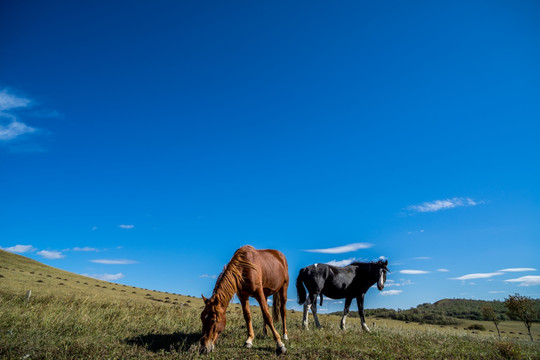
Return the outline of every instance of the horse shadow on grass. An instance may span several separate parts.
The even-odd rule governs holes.
[[[152,333],[144,335],[140,335],[132,338],[125,339],[125,342],[130,345],[145,347],[148,351],[157,352],[167,351],[174,352],[187,352],[192,351],[199,342],[201,335],[200,333],[186,333],[176,332],[178,333],[166,334],[156,334]]]

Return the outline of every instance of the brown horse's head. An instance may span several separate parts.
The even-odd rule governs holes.
[[[215,295],[208,299],[203,296],[202,297],[205,303],[205,307],[201,315],[203,335],[200,341],[200,348],[199,350],[201,354],[207,354],[214,350],[215,345],[220,334],[225,329],[226,321],[226,310],[219,302]]]

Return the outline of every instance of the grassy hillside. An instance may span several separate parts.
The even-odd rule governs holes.
[[[59,270],[21,256],[0,251],[0,359],[75,359],[136,358],[143,359],[186,358],[221,359],[274,357],[274,340],[260,336],[255,340],[253,349],[242,348],[246,332],[243,317],[239,306],[232,304],[228,311],[227,325],[215,352],[208,356],[199,356],[197,350],[201,327],[199,318],[202,306],[202,300],[185,296],[146,290],[93,279]],[[471,332],[460,328],[409,324],[399,321],[368,318],[368,324],[376,323],[371,334],[362,333],[358,319],[350,319],[346,332],[339,329],[339,316],[320,315],[324,330],[301,330],[301,313],[289,311],[289,329],[288,354],[283,358],[300,359],[437,359],[468,359],[473,358],[494,359],[515,358],[540,359],[540,345],[526,340],[527,336],[505,333],[501,341],[490,331]],[[262,318],[258,308],[253,308],[254,327],[257,334],[262,334]],[[33,290],[30,299],[26,299],[27,290]]]
[[[149,300],[177,305],[201,305],[202,301],[184,296],[170,294],[142,289],[103,281],[68,272],[54,268],[25,257],[0,250],[0,282],[7,285],[0,290],[19,295],[31,290],[33,295],[40,297],[51,296],[61,299],[81,296],[89,300],[125,301],[136,302],[141,301],[145,302]]]

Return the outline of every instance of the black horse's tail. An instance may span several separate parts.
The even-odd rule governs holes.
[[[303,273],[303,268],[299,273],[296,283],[297,293],[297,298],[298,304],[303,305],[306,300],[307,295],[306,292],[303,282],[301,278]]]

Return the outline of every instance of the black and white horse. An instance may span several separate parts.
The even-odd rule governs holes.
[[[345,304],[343,316],[341,320],[341,328],[344,329],[347,315],[353,298],[357,298],[358,309],[361,319],[362,328],[368,332],[370,331],[365,322],[363,306],[365,293],[376,283],[379,290],[383,290],[386,279],[388,261],[380,261],[366,263],[356,262],[344,267],[338,267],[325,264],[315,264],[302,268],[299,273],[296,284],[298,296],[298,304],[304,305],[303,316],[303,325],[307,330],[308,326],[308,311],[311,309],[317,327],[321,327],[317,315],[317,297],[320,296],[320,304],[322,307],[323,299],[323,295],[329,298],[336,299],[340,299],[345,298]],[[309,294],[306,298],[306,287]]]

